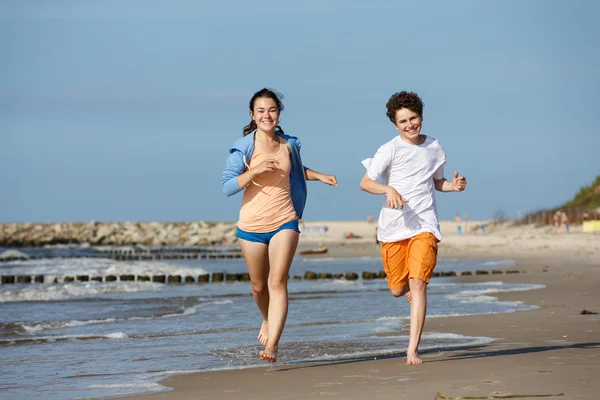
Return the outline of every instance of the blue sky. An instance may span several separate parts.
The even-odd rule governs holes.
[[[242,195],[226,199],[221,192],[221,175],[229,147],[248,120],[248,102],[253,92],[265,86],[283,92],[285,108],[281,123],[286,132],[302,138],[304,164],[318,171],[337,174],[339,188],[310,182],[306,219],[364,219],[368,213],[377,214],[383,198],[361,192],[357,185],[364,172],[360,160],[372,156],[379,146],[398,133],[385,115],[385,104],[392,93],[402,90],[417,91],[425,102],[423,132],[440,140],[447,153],[446,178],[456,169],[469,180],[466,193],[438,195],[439,217],[449,220],[457,211],[474,219],[489,219],[500,209],[508,216],[561,204],[600,174],[600,46],[600,7],[596,1],[511,0],[497,1],[382,1],[312,0],[290,3],[278,1],[52,1],[0,1],[0,222],[236,220]]]

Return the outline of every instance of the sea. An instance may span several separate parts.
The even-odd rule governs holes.
[[[257,356],[262,347],[256,339],[262,318],[252,298],[250,282],[166,284],[149,281],[79,282],[53,283],[55,278],[67,276],[173,275],[192,276],[215,272],[234,273],[247,272],[243,259],[175,259],[119,261],[85,245],[66,245],[18,250],[35,258],[0,263],[0,275],[44,275],[44,283],[0,284],[0,399],[26,399],[39,398],[50,400],[98,398],[170,390],[159,383],[172,375],[194,372],[261,367],[266,366]],[[277,365],[310,363],[394,354],[407,349],[409,306],[405,299],[391,297],[385,279],[363,280],[360,275],[365,271],[382,271],[380,258],[310,258],[298,256],[294,259],[290,275],[303,276],[306,271],[336,273],[357,272],[360,279],[289,280],[289,314],[280,344]],[[493,275],[486,283],[461,283],[454,277],[432,278],[428,291],[428,318],[442,318],[450,316],[512,312],[536,308],[519,302],[498,301],[496,293],[539,289],[541,285],[503,283],[501,275]],[[457,335],[453,333],[428,331],[426,325],[420,349],[444,348],[491,343],[495,338]],[[510,268],[514,266],[513,260],[462,260],[440,259],[435,271],[468,271]]]

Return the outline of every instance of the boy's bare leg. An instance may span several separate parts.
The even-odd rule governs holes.
[[[267,342],[264,350],[259,353],[260,358],[269,362],[275,362],[277,358],[277,351],[280,338],[283,331],[288,311],[288,290],[287,286],[290,267],[297,247],[299,237],[299,233],[293,230],[286,229],[277,233],[272,239],[268,247],[270,270],[268,278],[268,289],[270,296],[268,311],[269,318],[268,333],[269,340]]]
[[[417,278],[409,278],[410,293],[412,293],[411,309],[410,314],[410,334],[407,352],[407,364],[422,364],[422,360],[418,356],[418,348],[423,330],[426,313],[427,303],[426,290],[427,292],[427,283]]]
[[[240,247],[247,265],[252,285],[252,293],[255,301],[263,317],[263,321],[257,338],[262,345],[266,345],[268,338],[268,322],[269,294],[267,282],[269,271],[268,247],[267,244],[248,241],[239,238]]]

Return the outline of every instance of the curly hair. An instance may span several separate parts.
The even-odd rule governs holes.
[[[402,91],[393,94],[388,101],[386,105],[387,110],[386,114],[392,123],[396,123],[395,119],[397,111],[403,108],[409,109],[417,114],[422,117],[423,115],[423,108],[424,104],[418,95],[414,92],[410,92]]]

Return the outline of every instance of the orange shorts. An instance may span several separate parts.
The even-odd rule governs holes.
[[[382,259],[385,272],[387,276],[388,283],[390,290],[400,289],[407,285],[410,278],[418,278],[428,284],[437,261],[438,244],[439,240],[432,234],[428,232],[423,232],[411,238],[395,242],[384,242],[381,247]]]

